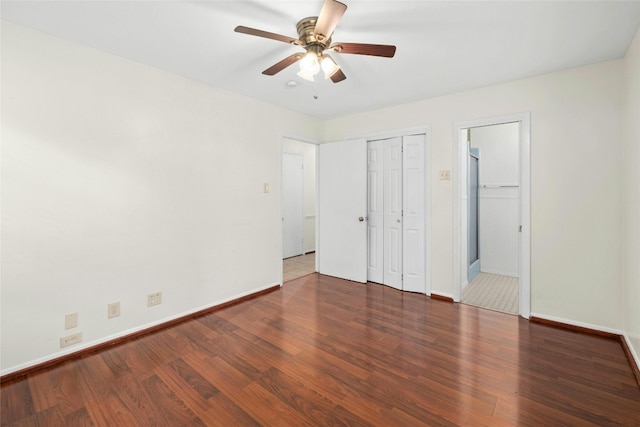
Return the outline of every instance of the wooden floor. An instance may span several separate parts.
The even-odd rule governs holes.
[[[287,283],[282,289],[179,325],[2,385],[1,425],[50,426],[94,425],[101,426],[300,426],[355,425],[399,426],[510,425],[527,426],[640,425],[640,392],[621,347],[615,340],[552,328],[509,315],[465,305],[448,303],[374,284],[363,285],[314,274]]]

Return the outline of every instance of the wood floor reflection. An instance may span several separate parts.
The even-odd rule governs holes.
[[[193,426],[308,426],[329,425],[424,426],[487,425],[549,426],[556,425],[640,425],[640,391],[621,347],[615,340],[557,329],[529,322],[516,316],[431,299],[423,295],[402,292],[380,285],[354,283],[315,274],[291,281],[278,291],[202,316],[170,328],[2,385],[2,425]]]
[[[285,282],[311,274],[312,274],[316,271],[315,266],[316,253],[309,253],[307,254],[291,257],[283,260],[283,281]]]

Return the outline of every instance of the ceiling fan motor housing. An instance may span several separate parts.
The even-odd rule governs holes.
[[[315,52],[316,54],[320,54],[331,45],[331,35],[327,36],[320,34],[315,34],[314,31],[318,17],[308,17],[299,21],[296,26],[300,41],[302,41],[304,47],[309,51]]]
[[[394,56],[396,47],[391,45],[384,45],[361,43],[337,43],[332,46],[332,37],[334,30],[348,7],[344,4],[337,0],[325,0],[318,16],[307,17],[301,20],[295,25],[299,36],[297,39],[270,32],[243,26],[237,26],[234,31],[240,33],[266,38],[302,47],[306,52],[294,53],[261,72],[266,75],[273,76],[296,62],[300,62],[301,70],[299,76],[312,81],[321,67],[325,74],[325,78],[329,78],[335,83],[343,81],[346,77],[338,65],[325,51],[330,50],[336,53],[377,56],[390,58]],[[309,62],[308,69],[303,70],[302,65],[306,67]]]

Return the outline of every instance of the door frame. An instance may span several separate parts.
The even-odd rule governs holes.
[[[519,235],[519,305],[518,314],[525,318],[529,318],[531,313],[531,291],[530,287],[531,275],[531,232],[530,228],[531,218],[531,210],[530,199],[531,195],[530,158],[530,112],[514,114],[467,121],[455,122],[453,126],[453,165],[452,169],[453,213],[453,300],[460,303],[462,282],[466,276],[466,267],[462,261],[462,239],[465,234],[462,229],[466,226],[466,214],[463,210],[462,198],[465,193],[463,186],[467,184],[461,179],[461,169],[467,153],[463,148],[467,142],[462,140],[461,129],[502,124],[520,122],[519,147],[519,152],[520,163],[519,167],[520,183],[519,207],[521,231]]]
[[[317,213],[318,195],[318,184],[317,180],[318,170],[318,149],[319,141],[298,136],[294,136],[284,133],[279,134],[280,148],[280,154],[278,158],[279,166],[279,188],[280,192],[279,209],[279,214],[278,218],[282,219],[283,213],[283,201],[282,197],[283,193],[283,156],[285,153],[284,144],[285,146],[285,139],[308,144],[315,146],[316,162],[316,201],[315,228],[315,260],[316,270],[317,272],[318,258],[317,248],[318,242],[318,217]],[[282,262],[282,257],[284,248],[283,241],[283,229],[282,222],[280,219],[279,224],[279,245],[280,249],[279,256]],[[284,283],[284,278],[283,263],[280,261],[280,281],[281,287]],[[304,218],[306,221],[306,216]]]

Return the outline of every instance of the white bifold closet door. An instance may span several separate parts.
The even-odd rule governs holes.
[[[381,283],[398,289],[426,293],[426,272],[425,233],[426,229],[425,154],[425,135],[412,135],[367,142],[367,172],[368,198],[367,202],[368,232],[367,277],[369,281]]]

